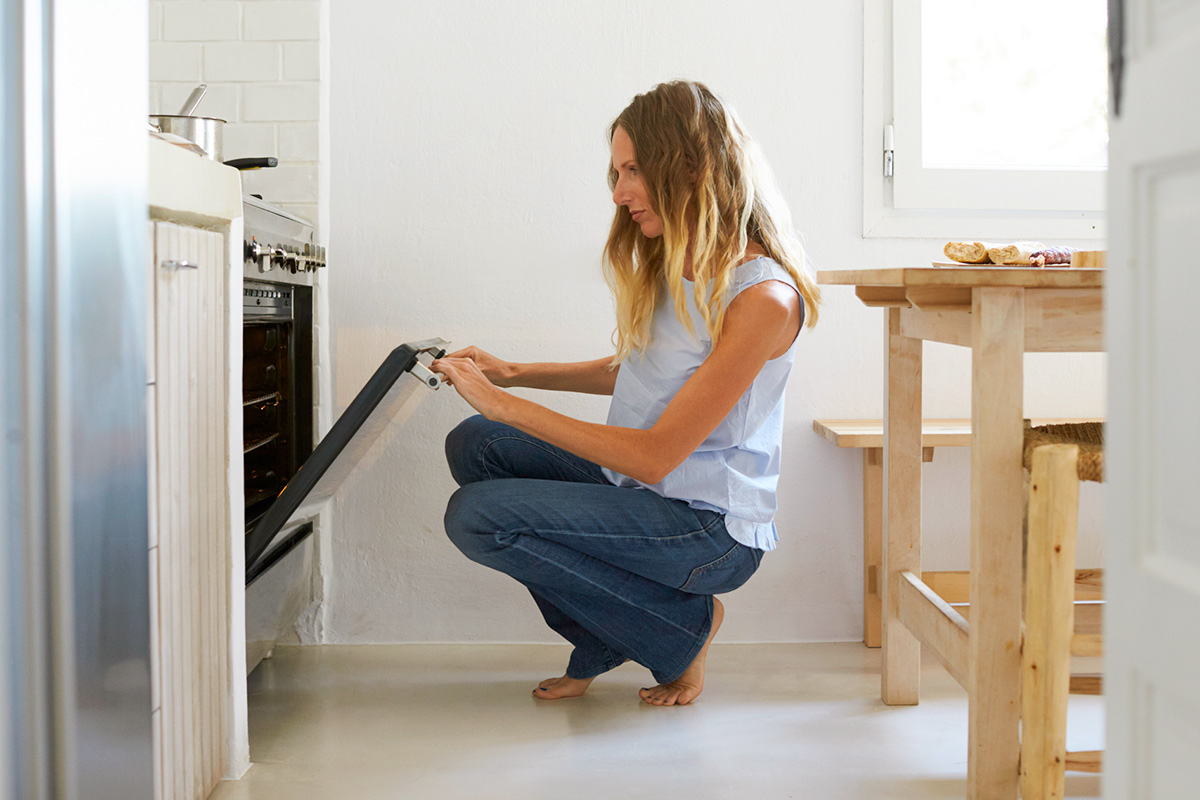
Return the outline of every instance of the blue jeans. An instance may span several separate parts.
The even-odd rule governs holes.
[[[450,540],[470,559],[510,575],[528,588],[549,626],[575,646],[565,674],[578,679],[594,677],[630,659],[648,667],[659,684],[678,678],[695,658],[708,637],[712,622],[712,595],[731,591],[744,583],[758,567],[763,551],[734,542],[726,531],[722,514],[690,508],[685,501],[666,499],[646,489],[615,487],[604,478],[599,466],[502,423],[475,416],[463,421],[446,438],[446,452],[452,475],[460,486],[449,501],[444,523]]]

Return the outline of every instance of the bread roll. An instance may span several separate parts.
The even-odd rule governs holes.
[[[984,242],[948,242],[944,248],[944,253],[948,259],[962,263],[973,264],[982,264],[991,263],[988,254],[989,248],[997,247],[997,245]]]
[[[999,265],[1030,266],[1030,258],[1033,253],[1043,249],[1044,245],[1040,242],[1031,242],[1025,241],[1002,246],[989,248],[988,255],[992,262]]]

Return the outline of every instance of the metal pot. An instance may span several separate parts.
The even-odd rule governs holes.
[[[223,127],[227,121],[221,119],[193,116],[169,115],[151,115],[149,119],[164,133],[175,134],[196,144],[209,159],[221,162],[223,153]]]

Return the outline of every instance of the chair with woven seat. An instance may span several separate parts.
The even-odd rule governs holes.
[[[1068,694],[1101,694],[1100,676],[1070,674],[1070,656],[1101,656],[1100,605],[1086,601],[1102,599],[1096,572],[1077,574],[1075,565],[1079,480],[1102,481],[1104,468],[1102,423],[1026,427],[1024,462],[1030,473],[1026,550],[1024,630],[1022,649],[1022,726],[1020,778],[1023,799],[1038,800],[1063,797],[1066,770],[1100,772],[1102,751],[1068,752],[1065,747]]]

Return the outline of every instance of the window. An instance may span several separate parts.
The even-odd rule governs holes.
[[[1103,236],[1104,183],[1107,165],[1106,0],[1008,0],[1004,4],[944,0],[864,0],[864,236],[938,236],[1087,238]],[[893,153],[891,175],[885,174],[888,145]]]

